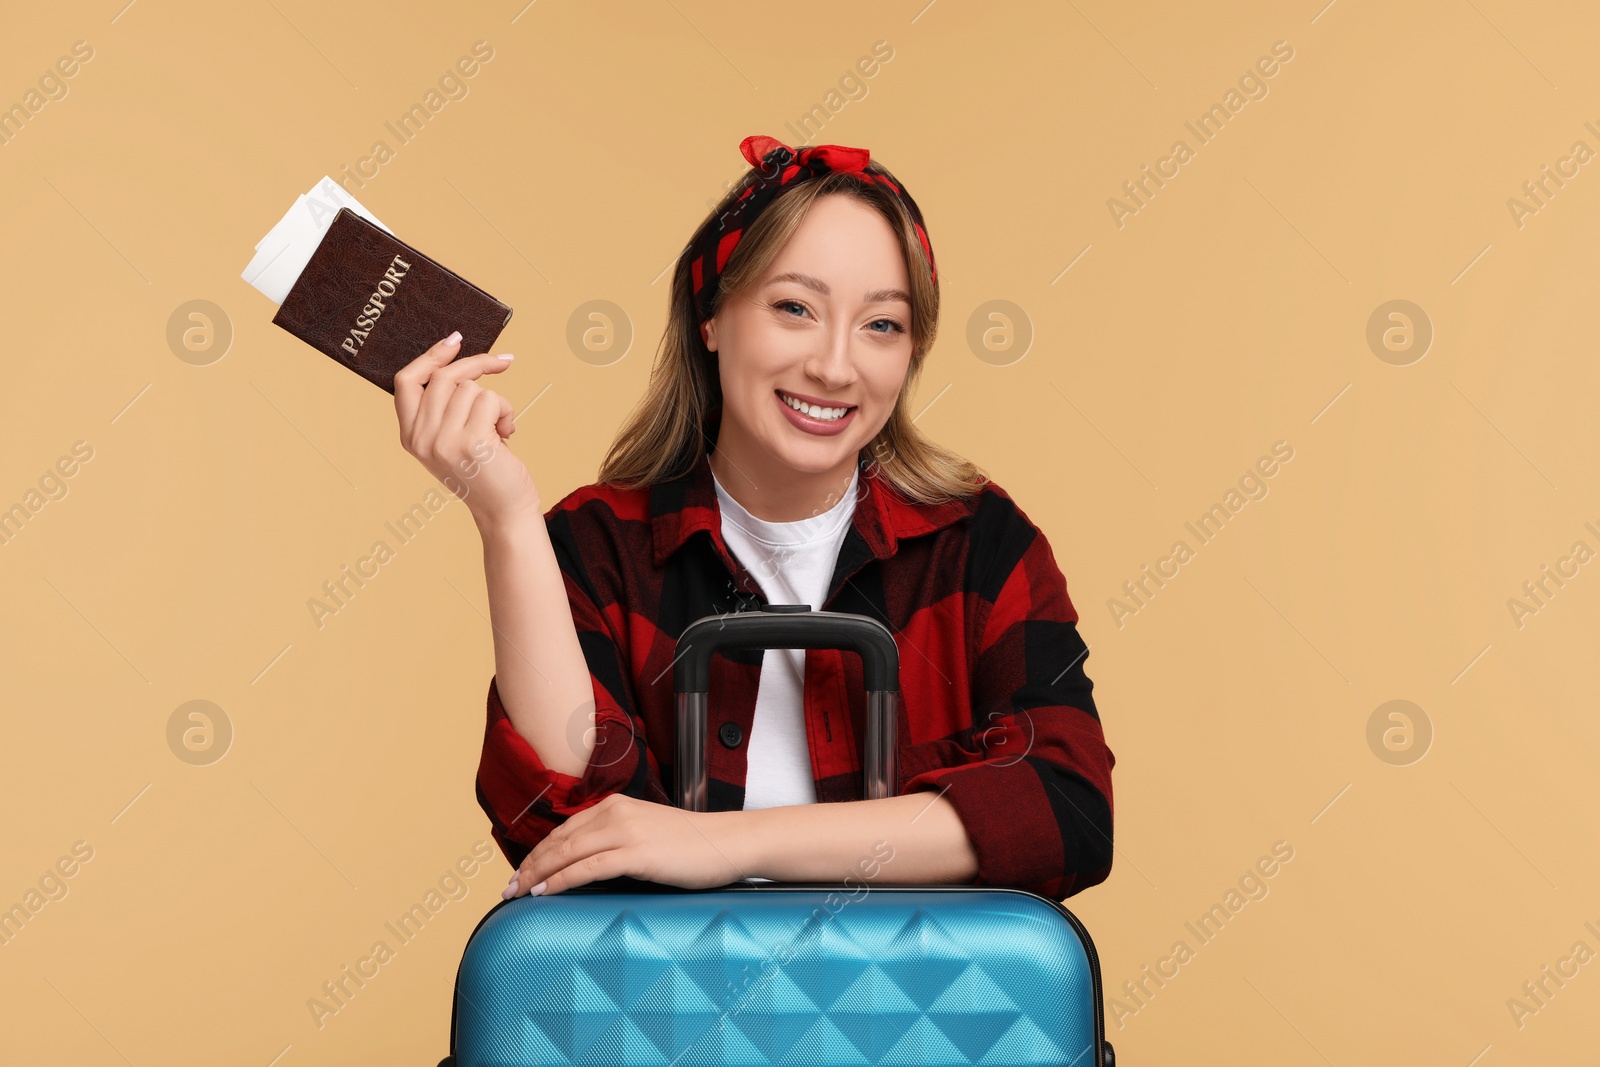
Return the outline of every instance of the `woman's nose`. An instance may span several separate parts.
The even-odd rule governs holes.
[[[852,382],[855,377],[854,364],[849,335],[842,330],[830,331],[823,346],[811,355],[806,368],[810,376],[832,388],[839,388]]]

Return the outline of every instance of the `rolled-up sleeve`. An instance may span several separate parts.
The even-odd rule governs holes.
[[[568,740],[576,749],[592,729],[595,743],[583,774],[576,776],[550,768],[507,717],[494,677],[488,683],[486,728],[476,782],[477,800],[491,821],[491,833],[512,865],[518,865],[531,849],[566,819],[615,792],[665,802],[658,769],[646,743],[644,724],[636,709],[624,653],[596,602],[590,581],[561,519],[548,524],[562,570],[572,616],[591,679],[594,702],[592,722],[586,708],[572,716]]]
[[[977,648],[969,654],[976,760],[960,766],[929,769],[906,781],[905,790],[941,790],[958,812],[977,856],[978,873],[972,884],[1022,888],[1059,901],[1108,878],[1113,859],[1111,772],[1116,759],[1106,743],[1084,664],[1089,651],[1077,628],[1078,617],[1067,592],[1067,583],[1044,536],[1008,499],[979,520],[990,524],[973,549],[985,557],[969,571],[969,593],[976,593],[978,609],[970,640]]]

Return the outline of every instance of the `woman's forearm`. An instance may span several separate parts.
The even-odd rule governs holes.
[[[920,791],[892,798],[784,806],[752,810],[710,813],[723,824],[715,842],[746,875],[784,881],[843,881],[848,875],[859,881],[932,884],[969,884],[978,873],[977,857],[953,804],[933,791]]]
[[[496,687],[511,723],[549,768],[579,777],[586,770],[594,742],[589,715],[594,705],[593,687],[572,616],[562,574],[542,515],[536,515],[503,524],[480,526],[495,656]]]

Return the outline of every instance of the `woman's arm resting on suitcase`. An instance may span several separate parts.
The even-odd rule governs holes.
[[[615,793],[564,821],[527,855],[505,895],[523,895],[544,882],[543,895],[595,881],[624,876],[688,888],[712,888],[747,876],[787,881],[877,881],[909,883],[970,883],[978,872],[977,859],[963,825],[950,801],[930,790],[885,799],[785,806],[745,811],[691,812]]]
[[[781,881],[841,881],[845,879],[924,884],[969,883],[978,875],[977,857],[962,822],[950,800],[930,789],[884,799],[774,807],[730,814],[749,816],[748,831],[755,869],[747,873]]]

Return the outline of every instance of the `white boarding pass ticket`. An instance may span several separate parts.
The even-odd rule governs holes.
[[[340,208],[346,207],[388,232],[393,232],[330,177],[326,176],[298,199],[257,245],[255,255],[241,277],[275,303],[281,304],[318,246]]]

